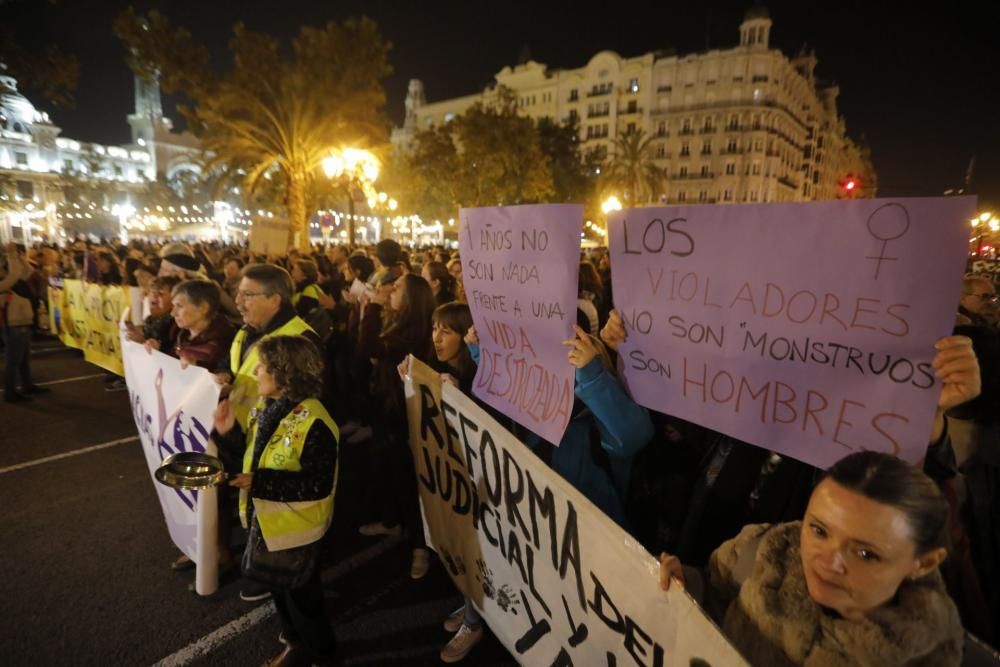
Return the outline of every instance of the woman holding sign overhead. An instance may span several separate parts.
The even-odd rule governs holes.
[[[660,585],[666,590],[675,578],[719,621],[728,639],[754,665],[958,665],[962,662],[963,631],[960,618],[938,570],[948,553],[948,504],[934,482],[917,468],[889,454],[865,451],[852,454],[833,465],[812,493],[802,522],[750,525],[713,552],[705,573],[682,566],[677,558],[664,553],[660,560]],[[978,396],[980,385],[979,368],[967,338],[949,337],[938,342],[934,368],[943,385],[932,441],[943,436],[942,412]]]

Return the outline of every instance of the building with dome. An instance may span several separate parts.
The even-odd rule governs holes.
[[[109,146],[60,136],[61,128],[54,124],[46,112],[38,110],[17,88],[17,82],[0,63],[0,236],[17,238],[40,234],[55,240],[63,228],[64,217],[80,215],[80,221],[117,215],[111,211],[131,201],[156,179],[165,181],[199,174],[197,141],[191,134],[173,134],[170,120],[162,115],[158,87],[136,80],[135,112],[127,117],[132,130],[132,144]],[[76,206],[76,213],[61,211],[67,206],[66,191],[81,186],[100,195],[101,201],[88,201],[86,209]]]
[[[533,118],[549,117],[559,122],[578,120],[582,150],[601,156],[611,155],[616,137],[639,129],[652,138],[657,163],[666,170],[667,178],[652,203],[721,203],[805,201],[843,197],[873,197],[878,186],[867,148],[847,136],[845,119],[837,111],[838,86],[816,78],[817,56],[804,48],[792,58],[769,46],[773,22],[765,8],[757,6],[747,12],[739,28],[739,43],[732,47],[682,55],[657,51],[629,58],[610,51],[597,52],[583,68],[555,70],[534,61],[502,69],[483,92],[427,104],[422,81],[410,80],[403,126],[393,131],[393,144],[405,150],[417,130],[448,122],[477,102],[492,100],[501,85],[515,92],[522,113]]]

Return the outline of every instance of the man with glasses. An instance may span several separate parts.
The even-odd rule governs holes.
[[[318,337],[305,321],[298,317],[292,305],[293,282],[287,270],[274,265],[258,264],[244,267],[236,294],[236,304],[244,325],[237,334],[232,344],[229,357],[216,372],[216,381],[228,389],[234,412],[240,427],[246,430],[250,411],[258,399],[257,385],[254,373],[259,360],[255,345],[262,339],[279,335],[304,335],[318,345]]]
[[[963,288],[958,310],[960,314],[969,319],[967,323],[979,326],[995,326],[997,321],[997,305],[998,297],[995,287],[989,279],[981,276],[966,276],[963,281]]]

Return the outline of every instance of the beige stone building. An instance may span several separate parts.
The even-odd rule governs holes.
[[[668,175],[658,199],[668,203],[776,202],[875,196],[877,182],[867,148],[850,139],[837,108],[838,86],[821,83],[815,76],[816,55],[805,51],[791,58],[768,45],[772,23],[766,9],[750,9],[739,29],[738,46],[679,56],[655,52],[627,59],[607,50],[595,54],[583,68],[556,71],[534,61],[500,70],[494,84],[477,94],[427,104],[422,83],[413,79],[409,85],[404,126],[393,131],[393,142],[404,149],[416,131],[449,121],[476,102],[492,99],[500,85],[515,91],[523,113],[534,118],[549,117],[561,121],[578,118],[583,150],[611,154],[616,136],[639,129],[654,138],[654,153]],[[849,192],[843,185],[851,178],[860,186]]]

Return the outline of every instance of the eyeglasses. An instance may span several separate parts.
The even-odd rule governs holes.
[[[251,292],[240,290],[236,292],[236,300],[246,300],[253,297],[260,296],[270,296],[271,293],[265,292],[264,291],[258,292]]]

